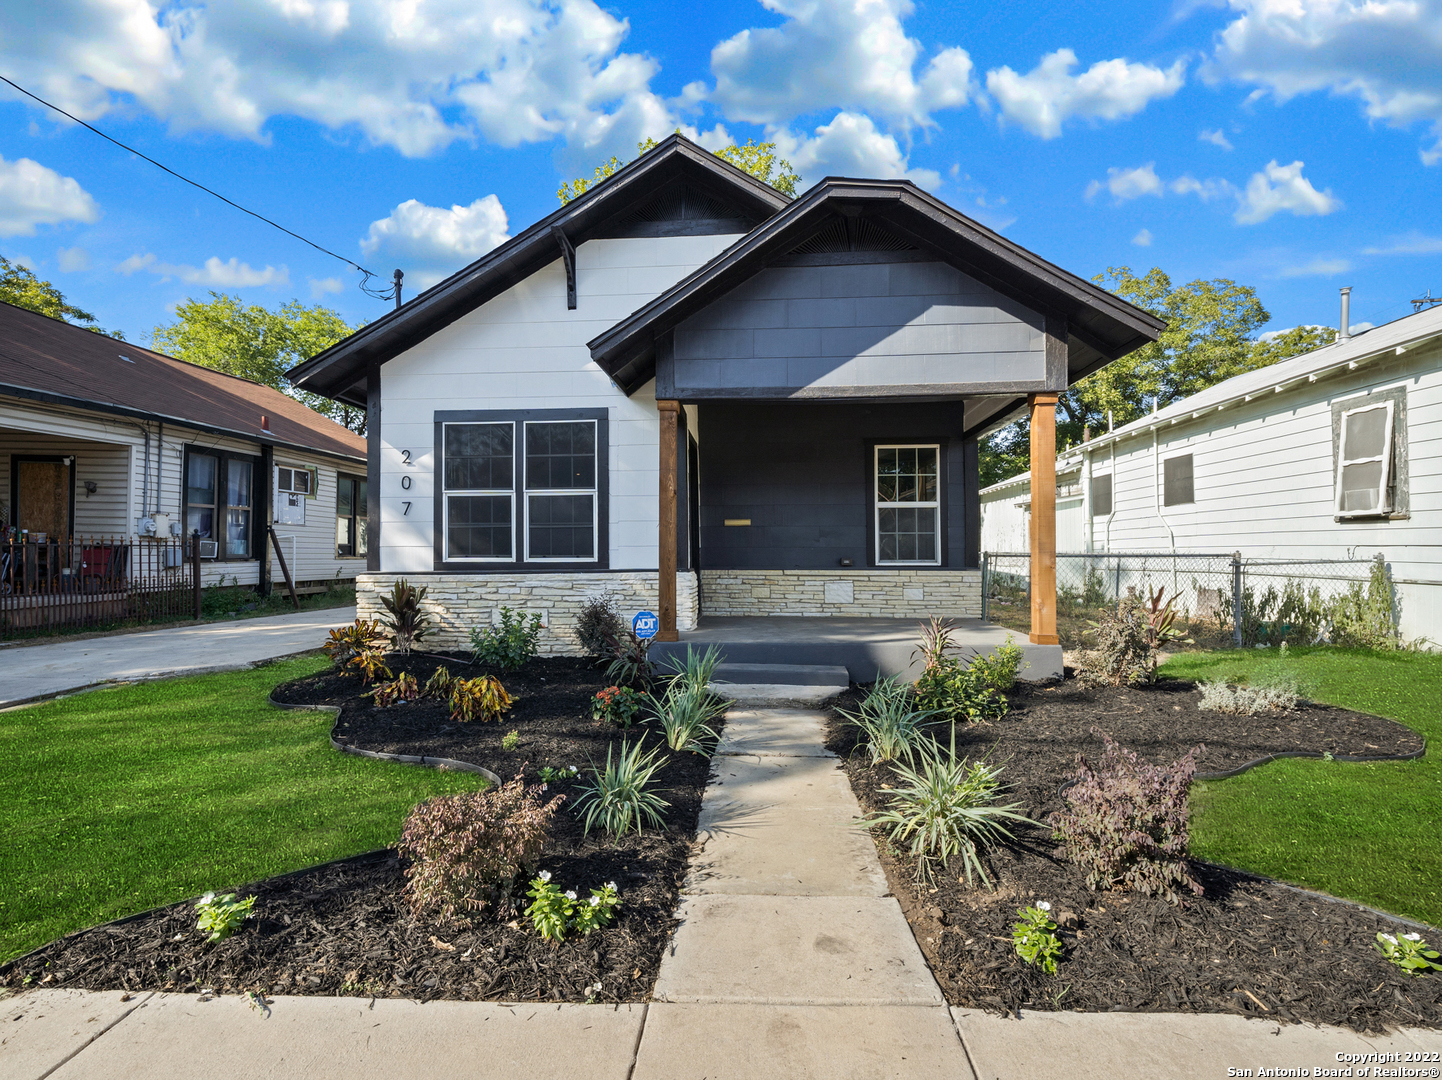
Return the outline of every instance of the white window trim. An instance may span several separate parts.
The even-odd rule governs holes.
[[[526,500],[525,511],[524,540],[525,562],[540,564],[553,563],[570,564],[599,562],[599,477],[601,464],[598,458],[599,425],[595,419],[525,421],[522,426],[520,450],[523,467],[522,493]],[[589,488],[545,489],[530,490],[525,472],[524,463],[528,456],[525,451],[525,429],[532,424],[583,423],[590,424],[593,429],[593,486]],[[529,500],[532,495],[541,496],[591,495],[592,504],[592,554],[589,558],[569,557],[532,557],[530,551],[530,511]]]
[[[940,508],[941,504],[941,444],[929,443],[876,444],[873,448],[872,495],[873,507],[873,547],[875,563],[878,567],[907,566],[941,566],[942,545]],[[937,499],[930,501],[906,502],[882,502],[879,492],[879,456],[883,449],[888,450],[911,449],[932,449],[936,451],[937,471]],[[936,542],[936,558],[929,560],[882,560],[881,553],[880,512],[885,509],[928,509],[933,510]]]
[[[313,497],[317,494],[314,488],[318,486],[315,482],[315,477],[310,467],[304,466],[276,465],[276,485],[278,491],[293,494],[301,494],[307,497]],[[302,491],[296,490],[294,486],[294,479],[297,474],[302,475],[306,478],[306,489]],[[281,477],[284,472],[290,474],[291,484],[288,486],[283,483]]]
[[[1388,490],[1392,477],[1392,469],[1395,411],[1395,402],[1390,399],[1346,410],[1341,413],[1337,470],[1335,480],[1335,512],[1339,518],[1372,517],[1389,514],[1392,508],[1388,500]],[[1368,510],[1346,510],[1342,507],[1344,492],[1342,485],[1343,468],[1348,465],[1364,464],[1380,460],[1382,467],[1376,507]],[[1347,455],[1347,440],[1348,420],[1352,415],[1377,409],[1385,409],[1386,413],[1382,454],[1350,459]]]
[[[516,560],[516,535],[518,527],[515,486],[517,441],[516,440],[516,421],[476,421],[472,422],[446,422],[442,424],[443,431],[441,440],[442,458],[440,465],[441,500],[442,504],[443,551],[446,562],[514,564]],[[508,489],[450,489],[445,486],[445,462],[444,458],[445,436],[444,429],[453,426],[477,426],[481,425],[508,426],[512,429],[512,486]],[[452,554],[449,547],[449,499],[453,496],[461,497],[468,496],[509,497],[511,512],[511,542],[509,554],[504,556],[460,556]]]

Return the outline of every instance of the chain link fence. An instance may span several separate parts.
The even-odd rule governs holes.
[[[1377,646],[1395,644],[1397,606],[1391,577],[1381,554],[1372,559],[1340,560],[1243,559],[1238,554],[1184,552],[1058,553],[1057,558],[1057,631],[1065,648],[1086,648],[1091,624],[1129,595],[1146,602],[1163,589],[1162,602],[1173,600],[1187,634],[1200,649],[1327,642]],[[983,556],[983,618],[1023,633],[1030,629],[1030,554],[998,552]]]

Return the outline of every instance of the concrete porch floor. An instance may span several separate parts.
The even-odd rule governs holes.
[[[920,662],[912,655],[919,643],[924,623],[908,618],[813,617],[783,616],[701,616],[696,630],[682,631],[676,643],[652,642],[651,655],[656,661],[675,654],[684,657],[688,644],[702,651],[712,644],[719,646],[729,664],[845,665],[853,682],[870,682],[879,676],[903,675],[912,680],[921,672]],[[976,652],[987,656],[1010,638],[1023,648],[1027,665],[1019,677],[1032,682],[1060,677],[1062,673],[1062,647],[1031,644],[1024,636],[978,619],[954,619],[954,638],[964,658]]]

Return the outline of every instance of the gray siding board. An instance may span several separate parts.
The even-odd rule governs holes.
[[[694,401],[744,390],[748,396],[805,397],[831,392],[843,397],[995,391],[1022,383],[1040,389],[1048,388],[1048,342],[1043,314],[1027,310],[942,262],[900,262],[769,267],[680,325],[675,332],[674,360],[666,361],[676,395]]]

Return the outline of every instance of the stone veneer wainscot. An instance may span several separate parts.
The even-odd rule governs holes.
[[[471,628],[498,624],[502,605],[529,615],[538,613],[543,616],[543,628],[537,642],[541,655],[584,655],[573,633],[581,608],[592,598],[608,594],[625,620],[641,609],[655,611],[659,602],[656,572],[620,572],[616,573],[465,574],[424,573],[414,574],[369,573],[357,576],[357,614],[364,619],[379,619],[386,613],[379,597],[390,592],[395,581],[402,578],[428,591],[423,606],[435,618],[436,627],[423,644],[436,650],[469,650]],[[677,625],[680,630],[695,629],[697,614],[697,581],[694,572],[677,573]]]
[[[921,570],[893,568],[849,570],[701,570],[702,609],[708,616],[809,615],[917,618],[927,618],[934,615],[970,618],[981,617],[981,570]]]

